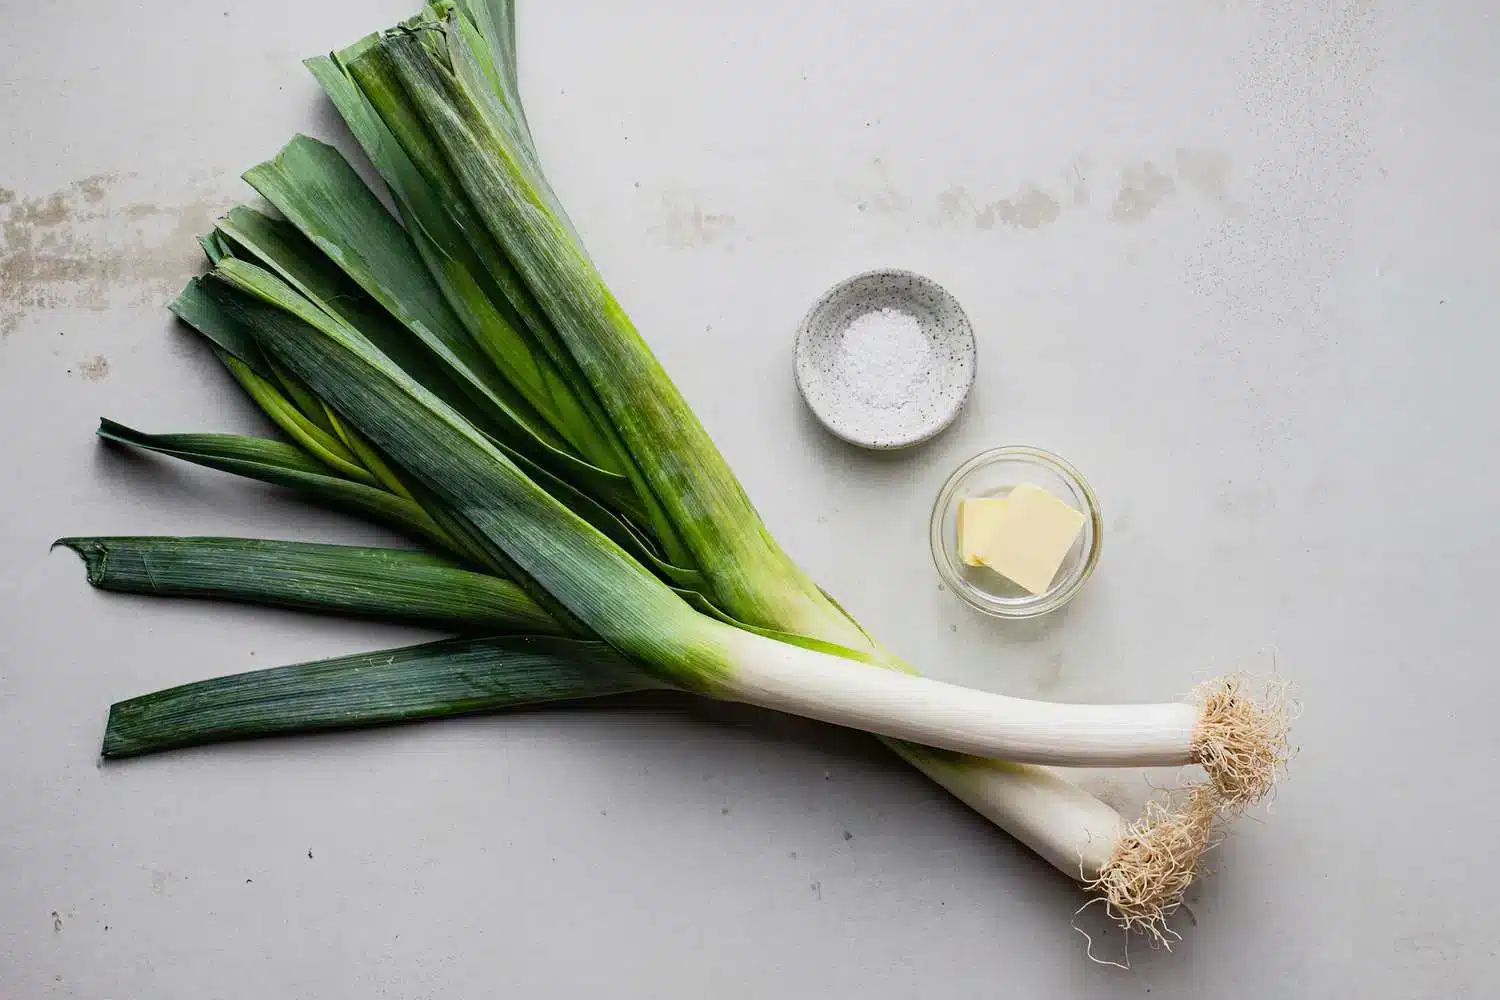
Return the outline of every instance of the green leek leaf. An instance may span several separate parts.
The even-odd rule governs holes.
[[[455,235],[450,230],[438,245],[447,252],[466,241],[473,246],[491,246],[483,219],[474,213],[465,192],[417,116],[416,108],[431,101],[431,95],[421,93],[421,88],[432,81],[416,80],[403,73],[388,47],[389,38],[363,41],[348,62],[348,70],[389,125],[394,122],[393,132],[441,193],[440,204],[461,214]],[[644,517],[643,521],[663,544],[668,561],[680,566],[692,566],[695,558],[680,536],[679,528],[655,494],[648,478],[625,448],[587,379],[548,322],[531,328],[553,360],[578,389],[580,399],[601,427],[606,428],[613,447],[618,449]],[[497,259],[507,257],[496,250],[482,254],[492,273],[500,273]],[[430,59],[421,41],[414,40],[409,34],[398,33],[401,40]],[[527,304],[533,301],[529,292],[522,297]]]
[[[214,742],[445,717],[660,689],[664,686],[617,657],[605,644],[528,635],[444,641],[239,674],[188,684],[116,703],[111,708],[101,751],[106,758],[122,758]]]
[[[585,492],[576,488],[492,437],[489,442],[503,452],[534,482],[546,489],[551,495],[676,587],[697,590],[705,587],[705,579],[700,572],[673,564],[663,559],[651,541],[629,520],[620,516]]]
[[[294,227],[239,206],[219,222],[220,232],[250,251],[242,260],[262,263],[324,311],[349,323],[416,380],[471,419],[484,419],[412,338],[325,258]],[[299,411],[342,441],[350,455],[303,425],[261,385],[248,380],[231,364],[232,370],[271,417],[305,448],[338,470],[364,482],[369,477],[362,472],[352,472],[337,463],[341,458],[363,466],[373,478],[399,494],[405,489],[373,450],[345,429],[305,385],[261,354],[232,290],[217,282],[194,282],[191,295],[190,323],[219,333],[219,340],[230,341],[237,355],[248,357],[292,394]],[[577,482],[622,512],[642,515],[634,492],[626,478],[606,472],[535,440],[527,443],[536,446],[513,454],[540,454],[549,468],[560,468],[567,478],[548,476],[549,482]]]
[[[377,488],[332,475],[326,467],[295,446],[280,441],[240,435],[198,433],[154,435],[140,432],[108,419],[101,419],[98,434],[104,439],[305,493],[331,507],[368,517],[403,532],[433,542],[465,559],[474,559],[473,551],[460,545],[417,503]]]
[[[276,376],[276,382],[300,413],[317,425],[322,430],[337,437],[344,447],[354,454],[354,450],[340,433],[339,435],[328,417],[326,408],[301,381],[281,367],[267,360]]]
[[[375,478],[358,463],[356,456],[338,439],[307,418],[268,381],[261,378],[237,358],[221,351],[220,358],[247,393],[276,424],[309,453],[343,477],[370,485],[375,485]]]
[[[198,241],[211,265],[217,263],[221,257],[227,255],[228,249],[216,233],[210,233],[198,237]]]
[[[60,539],[55,544],[69,547],[84,559],[90,584],[101,589],[158,596],[208,598],[307,610],[346,616],[406,621],[462,633],[523,632],[554,635],[559,627],[515,584],[494,576],[464,570],[443,557],[415,550],[345,546],[256,539],[204,537],[78,537]]]
[[[276,375],[251,333],[243,324],[224,310],[214,294],[201,278],[193,278],[168,305],[169,310],[205,337],[219,349],[238,359],[263,379],[274,380]],[[228,255],[220,254],[218,260]]]

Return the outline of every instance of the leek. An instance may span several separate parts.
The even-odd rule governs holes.
[[[413,721],[666,689],[660,682],[618,658],[608,646],[598,642],[549,640],[515,632],[557,630],[517,589],[488,576],[467,572],[417,552],[239,539],[115,538],[62,539],[85,559],[91,585],[153,596],[203,597],[340,614],[415,621],[459,632],[500,630],[506,634],[471,642],[442,642],[234,675],[185,685],[118,703],[111,710],[101,750],[106,758],[124,758],[212,742]],[[1207,846],[1208,812],[1162,813],[1151,827],[1131,826],[1114,810],[1043,768],[930,754],[925,761],[929,773],[1060,870],[1087,883],[1129,877],[1135,899],[1143,895],[1140,871],[1162,866],[1162,844],[1197,837]],[[1178,899],[1193,869],[1174,860],[1166,884],[1144,886],[1152,921]],[[1127,868],[1115,859],[1130,850],[1143,857]]]
[[[923,679],[877,643],[786,556],[761,522],[744,490],[601,278],[542,172],[516,88],[513,13],[509,0],[441,0],[410,21],[310,64],[389,188],[400,219],[393,218],[334,149],[302,136],[245,177],[287,217],[285,222],[236,208],[200,241],[212,267],[173,303],[174,312],[209,339],[232,375],[294,444],[206,435],[144,435],[106,422],[102,436],[304,491],[324,502],[396,525],[464,566],[214,540],[69,540],[90,562],[91,582],[152,593],[248,599],[342,613],[424,618],[454,627],[480,603],[504,619],[524,606],[529,622],[489,622],[489,629],[553,632],[575,643],[567,663],[626,664],[651,683],[874,731],[914,765],[1064,870],[1097,886],[1126,923],[1157,929],[1190,877],[1215,823],[1267,792],[1287,752],[1279,713],[1230,681],[1209,689],[1195,704],[1066,705],[1011,698]],[[1133,826],[1060,778],[1026,763],[1106,765],[1202,764],[1210,779],[1181,806]],[[136,748],[326,725],[315,712],[193,726],[196,701],[183,689],[167,715],[128,714]],[[342,717],[382,722],[377,690],[396,678],[378,673]],[[361,558],[386,558],[411,588],[363,586]],[[436,574],[464,573],[493,582],[436,596],[411,597]],[[434,715],[479,703],[435,687],[421,710]],[[274,572],[254,594],[235,590],[234,571],[253,564]],[[228,687],[237,706],[282,682],[263,675]],[[339,669],[307,669],[301,691],[342,683]],[[500,670],[513,648],[499,644],[483,654]],[[152,743],[153,718],[174,736]]]

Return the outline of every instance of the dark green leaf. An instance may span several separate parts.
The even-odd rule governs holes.
[[[293,445],[270,439],[236,435],[195,433],[154,435],[140,432],[108,419],[101,419],[98,435],[104,439],[185,460],[203,466],[303,492],[329,506],[365,516],[453,551],[454,541],[420,505],[386,491],[335,476],[327,468]],[[472,552],[459,547],[455,554],[472,559]]]
[[[101,752],[108,758],[122,758],[213,742],[444,717],[659,689],[663,686],[621,660],[603,643],[540,637],[511,636],[446,641],[251,672],[189,684],[117,703],[111,709]]]
[[[84,558],[90,584],[102,589],[159,596],[207,598],[302,609],[346,616],[408,621],[455,632],[474,633],[520,632],[551,634],[559,631],[555,623],[516,584],[493,576],[464,570],[442,557],[414,550],[344,546],[242,538],[86,537],[58,540]]]
[[[263,379],[273,380],[275,375],[250,331],[240,322],[225,311],[211,289],[206,286],[201,278],[192,278],[167,308],[225,352],[237,358]]]

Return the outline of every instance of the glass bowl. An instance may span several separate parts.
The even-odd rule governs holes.
[[[1059,456],[1039,448],[1014,444],[989,450],[968,460],[953,473],[941,489],[931,514],[930,546],[938,572],[946,586],[977,611],[1000,618],[1023,619],[1036,617],[1060,608],[1076,596],[1097,565],[1102,542],[1102,520],[1098,500],[1078,470]],[[1040,487],[1087,516],[1081,530],[1046,592],[1033,595],[987,567],[968,567],[959,556],[957,533],[957,513],[959,500],[986,497],[1002,497],[1024,481]]]

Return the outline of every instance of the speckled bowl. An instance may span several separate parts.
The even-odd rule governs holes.
[[[967,397],[976,374],[976,345],[970,322],[954,297],[930,279],[904,270],[880,270],[858,274],[834,286],[814,304],[802,322],[796,339],[794,364],[798,388],[811,411],[830,432],[848,443],[872,449],[902,449],[931,439],[955,420]],[[856,380],[858,358],[847,349],[844,335],[851,325],[866,314],[888,309],[914,316],[927,345],[914,366],[892,374],[888,382],[876,386]]]

